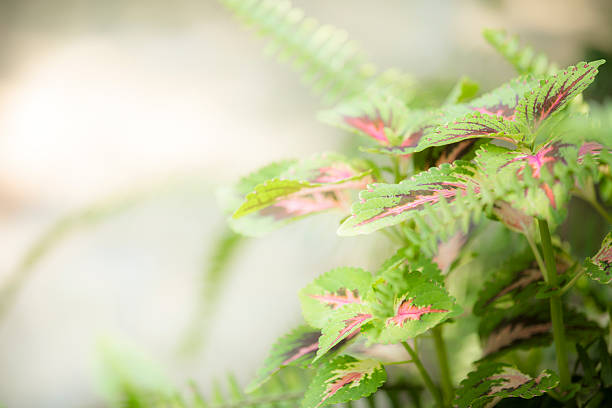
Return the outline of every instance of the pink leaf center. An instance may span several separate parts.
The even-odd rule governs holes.
[[[402,302],[397,311],[396,316],[389,318],[386,323],[388,327],[392,323],[400,327],[403,327],[404,322],[409,321],[420,320],[422,315],[432,313],[443,313],[448,312],[448,310],[440,309],[432,309],[431,305],[424,307],[419,307],[412,305],[412,298]]]
[[[356,381],[360,381],[364,374],[360,372],[351,372],[339,377],[334,377],[330,378],[331,384],[327,387],[325,396],[322,399],[317,406],[317,407],[321,406],[324,402],[331,397],[336,393],[343,387]]]
[[[363,116],[361,117],[344,117],[345,121],[351,126],[367,134],[373,138],[377,140],[386,146],[389,142],[384,132],[385,124],[382,119],[378,117],[374,119],[371,119],[367,116]]]
[[[352,291],[345,288],[344,293],[340,290],[336,293],[332,293],[323,295],[308,295],[315,299],[332,307],[334,310],[339,308],[344,305],[352,303],[361,303],[361,299],[358,295],[358,291],[356,290]]]

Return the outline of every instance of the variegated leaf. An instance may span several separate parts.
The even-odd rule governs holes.
[[[440,146],[458,143],[469,139],[482,138],[491,138],[507,140],[513,143],[522,129],[515,121],[515,110],[519,101],[527,91],[531,89],[537,83],[529,76],[515,79],[492,91],[466,104],[448,106],[439,111],[433,113],[409,134],[407,134],[400,146],[380,147],[373,150],[382,153],[403,155],[421,151],[434,146]]]
[[[548,302],[533,297],[516,303],[508,309],[490,309],[482,316],[479,328],[479,334],[483,342],[483,359],[493,359],[512,350],[546,346],[552,342],[552,327]],[[571,341],[582,341],[587,342],[592,340],[601,334],[601,330],[597,324],[589,321],[585,316],[570,309],[564,309],[563,313],[566,335]]]
[[[352,207],[352,215],[345,220],[338,231],[339,235],[352,235],[368,233],[412,219],[428,206],[435,206],[443,201],[445,205],[450,205],[459,197],[473,195],[478,192],[478,187],[473,178],[473,168],[468,164],[463,162],[452,165],[445,164],[437,168],[432,168],[398,184],[374,184],[359,193],[359,202],[354,203]]]
[[[338,357],[322,366],[318,371],[305,394],[301,408],[318,408],[326,405],[346,402],[356,400],[373,394],[386,380],[386,372],[382,365],[379,361],[371,359],[361,360],[346,355]]]
[[[217,195],[223,211],[229,215],[233,214],[243,202],[246,195],[254,190],[256,186],[269,180],[277,178],[298,161],[296,160],[286,160],[269,164],[242,178],[234,185],[230,187],[220,189]]]
[[[499,269],[491,274],[491,278],[483,287],[473,308],[474,315],[482,315],[489,309],[496,308],[496,303],[500,303],[506,307],[520,301],[525,297],[534,296],[538,289],[537,283],[542,281],[543,277],[537,266],[533,265],[529,257],[523,256],[513,258],[506,263],[499,267]]]
[[[371,342],[382,343],[395,343],[415,337],[446,320],[461,313],[461,309],[440,283],[438,279],[439,271],[433,273],[428,270],[422,271],[413,270],[407,271],[402,268],[396,268],[388,271],[378,277],[368,298],[375,317],[367,327],[365,332]]]
[[[373,315],[369,309],[368,305],[360,303],[351,303],[337,310],[332,313],[322,329],[322,334],[319,340],[319,349],[315,358],[315,362],[334,347],[341,342],[352,338],[359,334],[362,327],[373,319]]]
[[[504,140],[514,144],[518,140],[521,130],[517,124],[510,120],[506,119],[502,116],[478,113],[471,113],[450,123],[438,127],[424,135],[416,149],[419,151],[429,147],[445,145],[462,141],[467,139],[482,138],[488,138]]]
[[[528,399],[538,396],[557,386],[559,379],[558,375],[550,370],[544,370],[537,378],[532,378],[508,364],[502,363],[485,363],[478,366],[476,370],[468,374],[467,378],[462,381],[457,393],[456,406],[460,408],[487,408],[496,405],[501,399],[513,397]]]
[[[540,86],[529,93],[519,102],[517,109],[516,120],[525,123],[533,130],[537,129],[545,120],[563,108],[575,97],[584,91],[593,81],[598,72],[597,68],[605,62],[604,60],[599,60],[590,63],[582,62],[558,72],[540,82]]]
[[[570,197],[570,192],[573,187],[573,180],[566,180],[555,175],[556,169],[563,168],[571,161],[576,162],[578,151],[576,145],[560,142],[555,142],[543,146],[533,154],[503,148],[498,146],[488,145],[482,146],[476,155],[475,162],[484,176],[480,181],[487,188],[495,192],[497,197],[503,198],[511,207],[514,217],[507,220],[511,223],[522,220],[526,220],[524,216],[538,217],[546,219],[555,224],[559,223],[564,217],[567,203]],[[508,212],[499,214],[508,216]]]
[[[243,234],[256,236],[264,234],[287,223],[309,215],[333,209],[347,210],[350,202],[350,191],[363,189],[371,179],[368,171],[363,171],[350,164],[343,156],[328,153],[294,163],[286,168],[277,178],[263,182],[255,186],[253,191],[246,195],[246,199],[235,212],[230,222],[230,226],[235,230]]]
[[[308,323],[314,327],[322,328],[333,312],[346,305],[354,303],[360,304],[363,303],[362,297],[366,294],[370,287],[372,280],[372,274],[360,268],[345,267],[341,267],[329,271],[315,279],[313,282],[301,290],[299,294],[300,301],[304,318]]]
[[[612,232],[609,232],[603,241],[600,250],[592,257],[586,260],[585,264],[587,275],[591,278],[605,284],[612,282]]]
[[[236,219],[271,206],[279,201],[283,198],[289,197],[302,190],[306,190],[311,191],[319,185],[302,181],[274,179],[256,186],[254,191],[250,193],[246,196],[246,201],[233,213],[233,218]],[[320,201],[312,204],[316,206],[322,206],[326,202],[322,196]],[[308,211],[305,205],[298,206],[296,202],[296,208],[304,211]],[[288,212],[292,211],[286,205],[282,207]]]
[[[317,329],[303,325],[298,327],[279,339],[272,347],[271,353],[266,359],[262,368],[257,373],[256,377],[249,386],[247,391],[251,392],[259,387],[264,383],[275,373],[283,367],[288,366],[293,366],[304,367],[309,365],[314,358],[318,349],[318,342],[321,332]]]
[[[421,110],[410,110],[403,101],[388,92],[377,92],[373,91],[354,99],[345,102],[332,109],[319,114],[319,118],[325,122],[338,127],[367,137],[374,140],[378,144],[384,146],[399,145],[405,137],[406,133],[423,119],[426,112]]]

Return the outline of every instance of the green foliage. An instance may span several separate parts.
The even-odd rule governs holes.
[[[246,390],[251,392],[257,389],[268,380],[279,370],[284,367],[288,366],[307,367],[312,361],[318,348],[318,340],[321,333],[319,329],[314,329],[305,325],[301,325],[286,335],[282,337],[273,345],[271,353],[266,360],[263,367],[259,370],[256,377]]]
[[[359,196],[360,201],[353,205],[351,217],[344,221],[338,232],[341,235],[352,235],[362,233],[368,233],[406,221],[419,220],[424,229],[431,228],[434,220],[447,220],[453,222],[458,214],[452,214],[452,208],[479,208],[480,204],[475,204],[476,197],[473,167],[467,163],[462,162],[452,165],[446,164],[414,176],[397,184],[374,184],[367,190],[362,191]],[[470,213],[461,211],[467,215],[469,221]],[[422,219],[429,216],[426,220]]]
[[[363,296],[369,291],[372,281],[372,275],[368,272],[359,268],[340,267],[332,270],[322,275],[309,285],[300,291],[299,296],[305,321],[314,327],[323,328],[333,311],[341,308],[346,305],[353,303],[362,303]]]
[[[472,99],[476,96],[478,92],[480,87],[478,83],[474,81],[467,77],[462,77],[456,84],[451,91],[445,100],[444,105],[452,105],[461,103],[466,102]]]
[[[206,330],[217,306],[220,295],[224,284],[227,280],[229,267],[232,261],[238,254],[241,247],[245,240],[243,236],[234,232],[230,228],[226,228],[214,239],[214,246],[211,253],[204,266],[203,282],[203,286],[199,300],[199,304],[192,323],[185,335],[182,346],[183,351],[189,353],[201,349],[206,338]]]
[[[229,225],[236,231],[247,236],[261,236],[281,226],[309,215],[335,209],[343,211],[348,205],[349,192],[364,187],[370,179],[370,171],[360,171],[361,163],[354,165],[341,155],[328,153],[295,162],[287,161],[277,165],[268,166],[250,176],[247,180],[242,180],[232,191],[244,191],[248,187],[253,188],[246,196],[243,202],[234,212]],[[228,190],[225,194],[226,203],[231,201],[232,192]],[[272,179],[261,181],[265,176],[272,176]]]
[[[226,393],[216,386],[208,403],[197,388],[186,398],[164,384],[139,384],[115,357],[116,387],[128,406],[225,407],[292,407],[314,408],[360,400],[375,408],[378,394],[385,394],[393,407],[406,406],[407,392],[414,406],[472,407],[511,406],[520,397],[536,407],[555,403],[589,408],[612,401],[612,360],[609,335],[609,286],[593,285],[582,274],[602,283],[610,283],[610,233],[586,261],[574,255],[562,226],[572,214],[571,198],[578,197],[590,203],[603,219],[612,223],[608,207],[612,202],[612,105],[592,106],[581,97],[604,61],[582,62],[557,72],[545,57],[499,30],[485,30],[485,37],[522,75],[478,97],[479,84],[464,76],[437,106],[417,101],[421,90],[410,76],[392,70],[378,75],[344,31],[315,22],[285,0],[220,0],[235,15],[271,41],[267,50],[290,62],[317,91],[339,103],[319,115],[327,123],[360,136],[352,158],[334,152],[270,164],[224,188],[219,198],[232,230],[224,232],[217,243],[207,273],[207,307],[211,308],[228,264],[244,236],[260,236],[296,220],[333,209],[344,216],[337,233],[343,236],[384,232],[393,255],[386,259],[377,253],[379,269],[373,274],[359,267],[337,267],[320,276],[300,291],[299,298],[305,322],[279,338],[245,393],[232,376]],[[465,336],[448,347],[442,332]],[[463,380],[458,368],[478,365]],[[437,362],[439,379],[432,379],[429,366]],[[410,360],[389,345],[401,345]],[[433,347],[436,358],[420,359]],[[405,382],[418,372],[420,384]],[[424,399],[419,393],[423,386],[429,391]],[[487,234],[491,228],[504,233]],[[577,361],[572,370],[567,361]]]
[[[531,46],[520,47],[518,36],[507,34],[504,30],[492,29],[484,29],[483,34],[484,38],[503,56],[511,63],[519,74],[533,74],[538,76],[550,73],[556,69],[554,64],[549,63],[547,56],[543,53],[536,53]]]
[[[387,376],[385,370],[379,361],[371,359],[359,360],[349,356],[340,356],[321,367],[312,381],[302,401],[301,408],[316,408],[327,405],[355,400],[372,395],[386,380]]]
[[[612,280],[612,231],[605,238],[599,251],[592,257],[587,259],[586,266],[587,275],[591,278],[604,284],[609,284]]]
[[[598,72],[598,67],[605,63],[604,59],[590,63],[580,62],[574,66],[571,66],[548,77],[540,82],[540,86],[530,91],[519,103],[516,109],[516,119],[521,122],[526,123],[532,132],[536,130],[544,121],[561,110],[573,99],[587,88],[593,81]]]
[[[485,363],[469,374],[466,380],[462,381],[461,386],[457,393],[456,405],[461,408],[472,407],[476,408],[492,406],[503,398],[518,397],[525,399],[530,399],[554,388],[560,382],[557,374],[550,370],[546,370],[534,379],[507,364],[499,363]]]
[[[365,60],[363,53],[355,43],[349,40],[346,32],[330,25],[321,24],[312,18],[306,17],[301,9],[295,7],[288,1],[252,0],[219,0],[245,24],[254,28],[257,33],[268,38],[269,42],[266,52],[277,57],[281,61],[289,62],[302,76],[302,80],[312,86],[317,93],[322,93],[328,101],[339,97],[353,94],[363,91],[372,81],[376,70],[374,66]],[[383,85],[390,79],[388,75],[380,81]]]
[[[345,306],[331,313],[329,317],[323,326],[319,340],[319,348],[315,357],[315,361],[321,358],[328,352],[338,345],[354,337],[360,333],[364,325],[371,321],[373,317],[367,304],[358,303],[354,303]]]
[[[380,275],[373,286],[370,303],[375,317],[364,330],[371,343],[397,343],[417,336],[445,321],[460,314],[462,310],[437,279],[438,271],[424,271],[412,270],[408,271],[401,268],[397,268]]]
[[[196,384],[191,384],[192,391],[188,393],[180,393],[176,391],[171,391],[163,393],[149,391],[141,389],[135,391],[130,399],[123,399],[122,407],[172,408],[268,408],[272,407],[287,408],[293,408],[297,406],[309,384],[311,376],[303,370],[286,368],[272,378],[265,385],[250,393],[245,393],[238,384],[235,378],[230,375],[227,380],[224,388],[216,381],[210,396],[205,397]]]
[[[342,237],[383,231],[395,252],[374,274],[357,267],[340,267],[327,272],[300,291],[299,297],[306,326],[301,326],[278,340],[253,384],[260,385],[285,366],[299,366],[315,375],[301,405],[306,408],[356,400],[375,393],[389,377],[407,373],[400,365],[413,363],[435,406],[488,407],[518,398],[532,399],[533,406],[544,406],[553,400],[591,407],[605,400],[612,387],[609,344],[600,338],[611,329],[602,313],[609,295],[596,295],[583,287],[581,262],[555,231],[567,219],[570,200],[575,195],[591,203],[601,216],[612,223],[604,203],[612,203],[612,153],[612,107],[590,107],[580,96],[594,79],[604,61],[582,62],[557,72],[544,56],[519,46],[517,40],[501,31],[487,30],[484,37],[514,65],[521,76],[477,97],[478,83],[462,77],[439,107],[416,102],[419,90],[394,86],[394,79],[354,77],[355,90],[341,94],[337,105],[319,114],[324,122],[359,135],[360,150],[352,160],[334,154],[273,165],[255,173],[230,190],[245,197],[244,203],[227,206],[235,212],[231,227],[244,234],[256,235],[299,218],[333,208],[348,210],[349,191],[360,191],[337,231]],[[311,43],[293,8],[286,2],[261,1],[236,9],[290,54],[304,57],[304,64],[329,84],[343,83],[326,64],[338,50],[333,44],[317,47],[336,35],[334,29],[315,29]],[[600,250],[584,263],[587,275],[609,284],[609,234]],[[441,324],[472,339],[473,351],[447,352]],[[441,380],[433,381],[421,359],[419,345],[432,336]],[[388,362],[378,354],[389,344],[401,344],[411,359]],[[464,367],[479,361],[480,365],[459,384],[452,371],[457,361]],[[561,297],[571,289],[578,299],[596,298],[598,309]],[[567,360],[574,344],[582,370],[571,372]],[[486,242],[488,225],[500,222],[496,242]],[[587,350],[597,340],[601,369]],[[540,356],[527,364],[521,353]],[[348,62],[347,76],[357,73]],[[398,371],[382,368],[386,365],[398,365]],[[557,372],[545,369],[557,362]],[[324,64],[321,49],[329,50]],[[401,401],[391,399],[393,406],[403,406]],[[368,153],[384,154],[369,159]],[[588,384],[598,376],[597,386]]]

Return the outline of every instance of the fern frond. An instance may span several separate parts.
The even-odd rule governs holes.
[[[186,352],[195,352],[203,347],[206,336],[205,330],[208,322],[212,316],[221,293],[221,288],[228,277],[227,274],[231,261],[235,258],[240,248],[247,238],[235,232],[229,228],[225,228],[216,238],[214,242],[211,254],[205,263],[203,277],[203,288],[199,299],[199,303],[193,321],[182,342],[182,350]]]
[[[495,48],[507,61],[511,63],[519,74],[532,74],[538,76],[554,73],[558,68],[555,64],[550,62],[544,53],[536,53],[531,46],[520,47],[518,36],[507,34],[505,30],[491,29],[484,29],[483,35],[487,42]]]
[[[17,295],[44,257],[69,237],[77,232],[91,228],[137,205],[161,195],[194,185],[207,184],[198,178],[198,180],[191,179],[166,181],[148,188],[135,189],[129,193],[119,194],[98,201],[86,207],[67,214],[56,221],[38,237],[28,249],[7,278],[0,290],[0,320],[4,317]]]
[[[311,18],[306,17],[301,9],[294,7],[288,0],[219,0],[225,6],[247,25],[253,27],[257,32],[270,40],[267,49],[268,53],[277,55],[280,60],[290,62],[297,71],[301,73],[302,79],[318,93],[324,94],[328,99],[336,99],[340,96],[353,94],[364,90],[376,70],[371,64],[367,63],[362,52],[354,42],[349,40],[345,31],[329,25],[323,25]]]
[[[155,408],[298,408],[313,378],[313,371],[291,368],[284,368],[269,381],[255,392],[247,393],[243,391],[232,375],[228,376],[227,383],[224,388],[217,382],[214,386],[210,396],[206,396],[195,382],[191,381],[189,385],[190,391],[185,393],[152,393],[144,391],[133,391],[129,398],[124,400],[120,406],[126,408],[138,407]],[[423,386],[400,379],[396,381],[383,384],[375,395],[360,400],[370,408],[380,408],[389,406],[387,401],[391,402],[409,397],[420,405]],[[336,408],[349,408],[357,406],[349,401],[345,404],[332,404]],[[382,398],[375,398],[378,394],[382,394]],[[363,404],[358,406],[367,406]]]

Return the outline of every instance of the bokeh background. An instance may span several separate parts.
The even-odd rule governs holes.
[[[321,102],[287,66],[262,55],[264,41],[240,25],[227,10],[213,0],[0,0],[0,335],[0,402],[8,407],[99,407],[113,405],[120,396],[112,376],[131,375],[146,384],[182,387],[192,378],[206,391],[213,380],[233,371],[241,383],[247,383],[274,340],[301,319],[296,292],[315,276],[332,267],[345,264],[366,267],[378,265],[385,248],[368,237],[339,239],[335,235],[338,217],[309,218],[263,239],[244,243],[221,284],[207,290],[204,277],[215,238],[224,230],[223,216],[215,201],[215,189],[270,161],[341,148],[348,136],[315,120]],[[451,81],[464,74],[481,82],[485,90],[514,75],[511,68],[481,39],[482,28],[505,28],[546,53],[561,65],[612,54],[612,3],[606,0],[405,1],[294,0],[309,15],[347,30],[379,67],[398,67],[422,80]],[[201,314],[202,305],[213,292],[219,301],[213,315]]]

